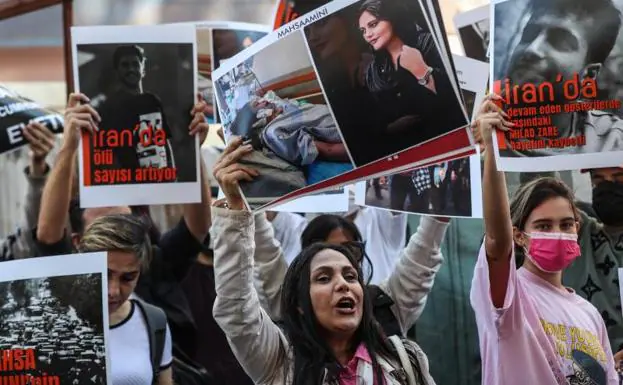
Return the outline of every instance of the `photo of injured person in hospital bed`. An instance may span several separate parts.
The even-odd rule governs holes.
[[[236,56],[224,67],[220,76],[215,72],[215,91],[226,142],[233,136],[242,136],[244,141],[253,145],[254,151],[242,162],[260,171],[253,181],[241,184],[242,191],[251,208],[261,207],[284,195],[351,170],[353,166],[337,125],[324,97],[301,33],[295,33],[269,44],[261,45],[245,59]]]

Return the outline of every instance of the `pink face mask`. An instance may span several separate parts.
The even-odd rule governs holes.
[[[530,239],[530,246],[527,255],[530,259],[540,270],[550,273],[555,273],[563,270],[581,254],[579,245],[577,241],[577,234],[532,232],[528,235]]]

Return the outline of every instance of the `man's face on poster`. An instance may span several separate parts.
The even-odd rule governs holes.
[[[513,52],[508,73],[513,84],[519,85],[527,83],[538,83],[544,81],[554,82],[559,73],[567,80],[577,73],[581,73],[586,65],[589,43],[587,37],[588,33],[586,23],[573,17],[564,17],[560,15],[534,15],[525,27],[519,43]]]
[[[130,88],[134,88],[138,86],[141,82],[143,78],[144,74],[144,61],[139,56],[133,55],[127,55],[120,58],[117,68],[117,74],[119,79],[121,83]]]

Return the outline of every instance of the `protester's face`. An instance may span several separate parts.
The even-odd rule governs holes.
[[[341,228],[337,228],[330,232],[325,242],[336,245],[345,244],[343,243],[354,241],[353,235]]]
[[[589,47],[586,36],[587,32],[585,24],[575,18],[566,18],[554,15],[539,15],[529,21],[524,30],[520,41],[511,58],[509,74],[513,84],[536,83],[546,80],[553,82],[558,74],[562,74],[565,80],[571,79],[574,74],[581,73],[586,65],[587,55]]]
[[[602,182],[607,181],[619,183],[623,183],[623,168],[617,167],[613,167],[609,168],[592,169],[590,173],[592,186],[595,187]]]
[[[541,232],[547,233],[552,232],[561,233],[576,234],[578,229],[572,205],[566,198],[560,197],[556,197],[547,200],[533,210],[527,219],[525,226],[524,233]],[[529,244],[523,244],[524,247],[529,248]]]
[[[117,68],[117,73],[120,81],[125,85],[133,88],[138,86],[141,82],[143,78],[144,74],[144,61],[140,57],[133,55],[127,55],[120,58]]]
[[[307,28],[306,33],[310,48],[321,60],[325,60],[338,54],[341,49],[347,45],[355,43],[349,41],[348,30],[344,20],[337,16],[329,16],[312,24]]]
[[[238,42],[238,38],[235,31],[227,30],[214,30],[214,45],[216,49],[217,56],[221,59],[226,59],[230,58],[240,52],[241,48]]]
[[[358,280],[358,273],[347,258],[339,252],[331,249],[325,249],[314,256],[310,264],[310,295],[312,307],[316,318],[323,331],[331,336],[340,336],[349,337],[356,331],[361,321],[363,312],[363,289]]]
[[[108,251],[108,301],[109,313],[113,313],[121,307],[128,299],[135,289],[140,273],[140,261],[135,254],[129,252],[115,251]]]
[[[393,29],[391,23],[387,21],[379,19],[367,11],[364,11],[359,18],[359,27],[365,41],[372,46],[375,51],[381,50],[387,47],[393,37]]]

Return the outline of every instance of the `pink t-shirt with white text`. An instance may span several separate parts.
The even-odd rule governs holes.
[[[602,372],[603,381],[594,382],[598,385],[618,385],[618,377],[616,372],[605,325],[601,316],[594,306],[571,290],[562,290],[523,268],[516,270],[514,253],[511,259],[508,285],[503,307],[497,310],[491,301],[488,262],[482,245],[474,273],[470,296],[478,327],[482,366],[482,385],[521,385],[532,384],[545,385],[568,384],[573,385],[592,384],[587,376],[594,377],[594,372]]]

